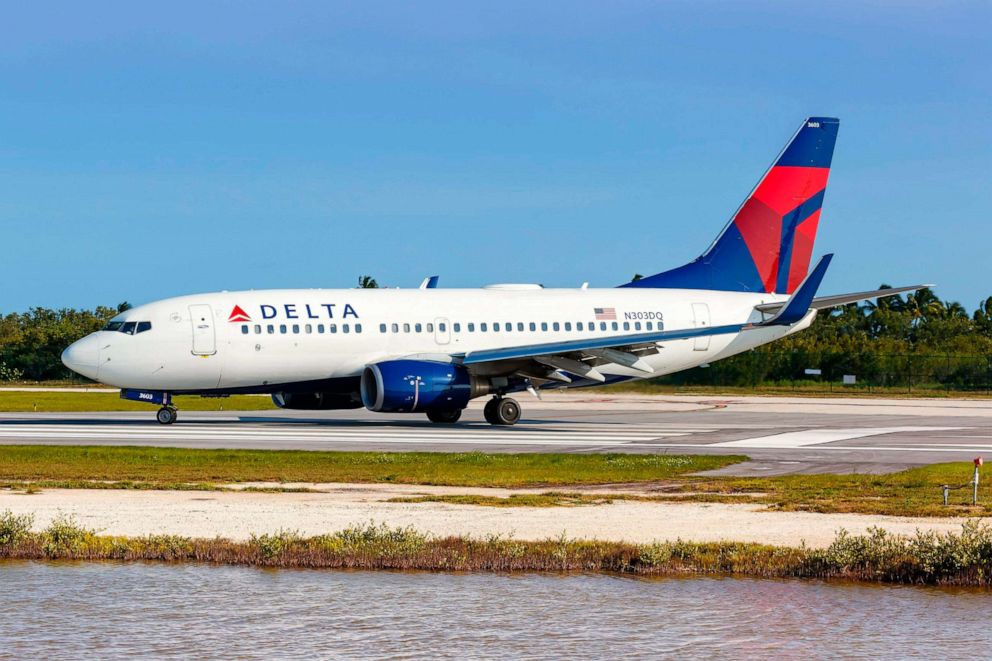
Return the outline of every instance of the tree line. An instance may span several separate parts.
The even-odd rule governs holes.
[[[715,363],[727,385],[793,379],[807,367],[821,367],[832,360],[844,363],[837,368],[861,375],[906,371],[902,362],[922,361],[922,356],[939,356],[952,369],[951,359],[969,358],[979,372],[983,363],[992,360],[992,295],[970,313],[958,302],[941,300],[932,290],[926,289],[914,293],[845,306],[821,313],[810,329],[743,355]],[[115,306],[101,306],[92,310],[32,308],[28,312],[0,315],[0,381],[27,380],[36,381],[68,378],[72,376],[61,363],[59,354],[72,342],[102,327],[107,320],[131,307],[125,302]],[[713,378],[694,370],[672,379],[683,382]],[[377,287],[374,277],[361,276],[359,287]]]

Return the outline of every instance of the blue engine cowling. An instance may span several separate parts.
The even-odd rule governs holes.
[[[425,412],[431,410],[442,410],[463,409],[471,398],[485,393],[489,388],[482,388],[465,367],[455,364],[421,360],[406,360],[401,359],[381,362],[367,365],[363,371],[361,382],[361,395],[363,403],[368,409],[377,412]]]

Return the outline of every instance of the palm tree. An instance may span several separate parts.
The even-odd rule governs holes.
[[[379,288],[379,284],[377,282],[372,276],[368,275],[361,275],[358,280],[358,287],[365,289],[372,289]]]

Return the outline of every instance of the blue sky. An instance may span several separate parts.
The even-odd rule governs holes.
[[[536,281],[549,286],[611,286],[689,261],[705,248],[806,115],[839,116],[841,127],[815,253],[836,252],[823,292],[857,291],[881,284],[939,283],[938,293],[972,308],[992,291],[989,252],[992,216],[992,89],[989,3],[896,2],[877,9],[860,3],[504,2],[494,3],[439,2],[149,3],[37,3],[5,10],[0,55],[0,311],[145,301],[199,291],[286,287],[350,287],[366,272],[385,284],[412,287],[435,272],[445,287]]]

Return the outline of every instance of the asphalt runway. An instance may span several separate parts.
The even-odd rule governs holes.
[[[730,474],[774,474],[828,472],[882,473],[917,465],[949,461],[968,461],[983,454],[992,459],[992,402],[984,400],[888,400],[734,397],[725,398],[576,395],[551,396],[540,402],[520,399],[525,412],[522,421],[513,427],[493,427],[482,421],[481,402],[474,402],[456,426],[430,424],[423,415],[376,414],[363,410],[335,411],[180,412],[180,422],[164,427],[154,421],[154,411],[118,413],[0,413],[0,444],[150,445],[180,447],[326,450],[641,453],[703,453],[748,455],[751,461],[721,471]]]

